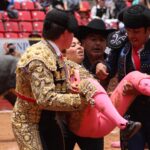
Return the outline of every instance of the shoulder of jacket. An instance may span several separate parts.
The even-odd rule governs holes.
[[[118,31],[113,32],[108,36],[107,41],[107,43],[108,47],[112,49],[117,50],[123,47],[127,41],[128,39],[127,34],[125,30],[120,30]]]
[[[90,73],[89,72],[85,67],[70,60],[65,59],[67,60],[65,60],[66,65],[74,69],[78,69],[80,74],[80,78],[82,79],[89,78],[87,77],[92,78],[93,78],[93,75]]]
[[[73,68],[78,69],[82,66],[70,60],[66,59],[65,60],[66,65]]]
[[[23,55],[21,57],[18,63],[17,67],[20,68],[27,66],[30,62],[34,60],[38,60],[44,63],[47,68],[53,71],[57,70],[56,69],[56,58],[52,51],[43,43],[41,42],[39,42],[27,48]]]

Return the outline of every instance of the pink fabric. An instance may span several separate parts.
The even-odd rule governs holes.
[[[94,97],[95,103],[95,104],[93,107],[90,105],[89,104],[85,111],[83,116],[82,121],[80,125],[80,129],[77,131],[72,131],[76,134],[80,136],[89,137],[101,137],[107,134],[116,126],[117,126],[120,128],[124,128],[127,122],[128,121],[121,117],[113,105],[111,101],[103,87],[95,80],[91,79],[87,79],[92,82],[98,90],[98,91]],[[120,125],[122,124],[123,126]]]
[[[79,70],[75,69],[74,70],[74,74],[72,75],[70,75],[70,81],[72,84],[74,86],[79,84],[80,80]]]
[[[76,134],[82,137],[91,137],[95,138],[98,137],[102,137],[106,135],[117,126],[121,128],[120,123],[126,123],[126,120],[122,118],[121,117],[114,108],[113,105],[114,105],[120,114],[123,115],[126,111],[137,95],[125,95],[127,96],[122,95],[123,88],[125,80],[126,81],[131,82],[136,89],[143,94],[150,96],[150,76],[143,74],[138,71],[134,71],[134,72],[129,73],[118,85],[114,91],[111,96],[111,101],[110,98],[103,92],[105,91],[101,85],[95,80],[91,79],[89,79],[97,88],[99,92],[94,98],[95,102],[95,106],[93,107],[89,104],[86,109],[85,111],[78,131],[72,131]]]
[[[113,92],[110,98],[111,98],[112,102],[118,111],[121,115],[124,115],[126,111],[133,101],[138,94],[132,95],[134,94],[128,95],[122,95],[123,87],[125,82],[129,82],[132,83],[136,90],[140,92],[138,93],[141,94],[145,95],[150,96],[150,87],[149,89],[150,83],[150,76],[146,74],[142,73],[138,71],[132,71],[134,72],[130,72],[128,75],[127,74],[124,78],[118,85],[114,91]],[[145,79],[148,80],[146,84],[145,83]]]
[[[111,147],[114,148],[120,148],[120,141],[115,141],[111,143]]]

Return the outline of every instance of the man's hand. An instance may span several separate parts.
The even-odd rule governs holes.
[[[106,79],[109,74],[107,71],[107,69],[106,65],[105,65],[102,63],[98,63],[96,67],[96,75],[98,78],[98,79],[102,80]]]
[[[75,94],[80,94],[80,91],[77,83],[71,83],[70,81],[69,88],[70,93]]]
[[[138,93],[138,91],[136,90],[132,84],[133,83],[131,83],[127,81],[125,81],[123,88],[123,95],[133,95]]]

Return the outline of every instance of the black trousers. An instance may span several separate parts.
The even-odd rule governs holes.
[[[71,132],[68,128],[66,124],[63,124],[64,139],[65,141],[65,150],[73,150],[73,149],[75,145],[76,142],[79,146],[81,150],[103,150],[104,146],[103,138],[90,138],[80,137]]]
[[[142,96],[138,96],[130,107],[127,113],[130,117],[129,120],[138,121],[142,123],[142,126],[139,132],[136,133],[132,138],[127,141],[126,146],[128,150],[143,150],[145,146],[146,143],[148,147],[149,150],[150,148],[150,97],[145,96],[141,95]],[[123,150],[123,148],[121,149]]]
[[[43,147],[44,150],[64,150],[64,144],[63,139],[62,132],[55,118],[55,112],[44,110],[42,112],[40,121],[39,126],[39,130],[42,143]]]

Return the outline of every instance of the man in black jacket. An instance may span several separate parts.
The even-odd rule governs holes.
[[[113,77],[117,72],[119,82],[125,75],[134,70],[138,70],[144,73],[150,74],[150,41],[149,37],[150,33],[150,10],[145,7],[141,5],[134,5],[124,10],[119,18],[124,22],[127,33],[123,31],[118,31],[112,35],[109,40],[109,44],[111,49],[111,52],[106,61],[105,65],[101,63],[97,65],[97,74],[100,79],[104,79],[108,80]],[[145,143],[148,143],[148,147],[150,150],[150,116],[149,118],[150,112],[150,97],[143,95],[139,95],[136,99],[130,108],[127,114],[130,115],[130,119],[136,121],[138,120],[142,123],[142,127],[140,131],[128,141],[121,136],[122,144],[121,143],[122,150],[128,149],[129,150],[143,150],[145,146]],[[124,94],[127,94],[129,92],[135,92],[134,89],[130,83],[126,83],[124,87]],[[118,37],[115,39],[112,37]]]

